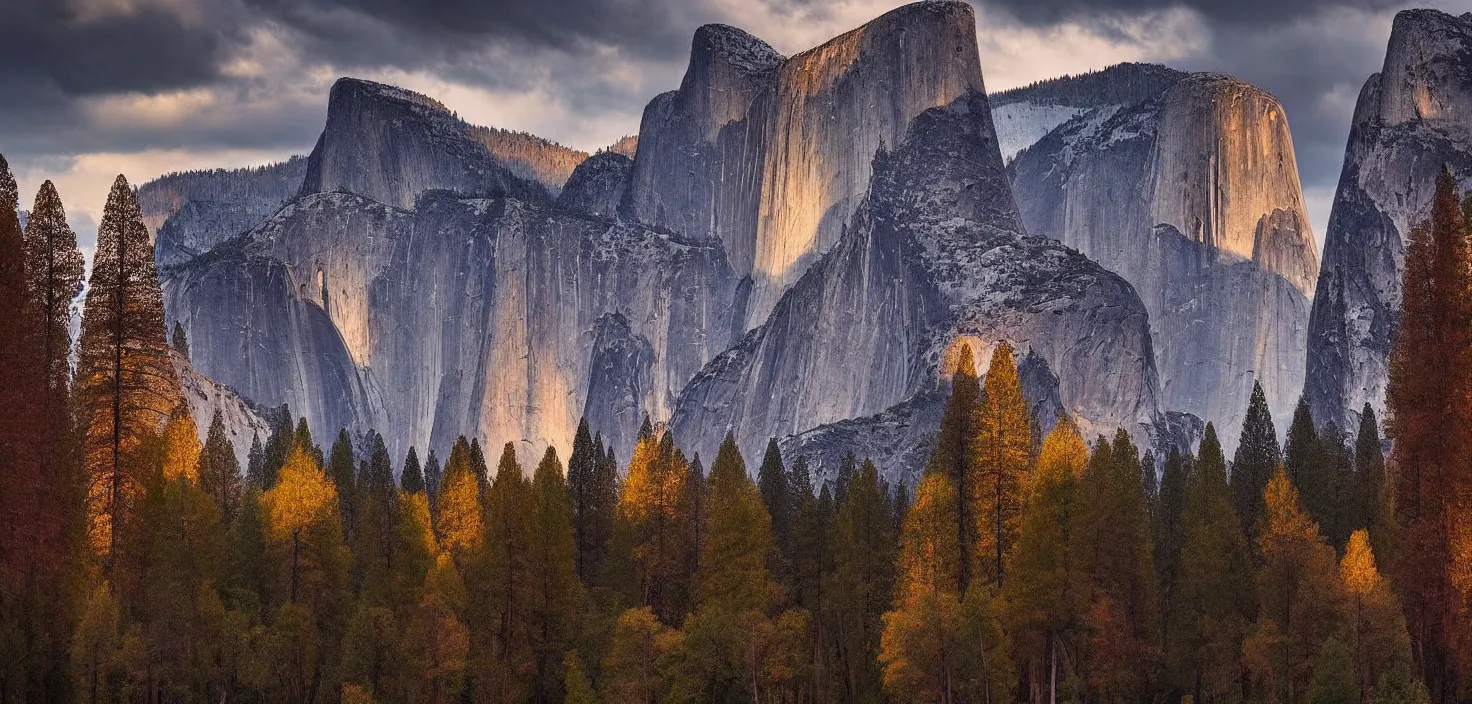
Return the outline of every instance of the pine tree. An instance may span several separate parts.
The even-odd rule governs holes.
[[[773,536],[777,547],[773,569],[774,575],[789,585],[791,581],[791,566],[795,557],[794,532],[795,513],[792,488],[789,482],[789,477],[775,438],[770,438],[762,462],[758,469],[757,485],[763,503],[771,519]]]
[[[1172,447],[1162,467],[1159,512],[1154,543],[1156,554],[1156,569],[1159,582],[1162,646],[1165,651],[1170,651],[1173,630],[1172,617],[1176,610],[1175,601],[1179,589],[1180,561],[1184,537],[1185,507],[1191,466],[1194,462],[1193,458]]]
[[[91,543],[110,568],[131,504],[142,487],[142,467],[129,457],[147,437],[154,435],[181,399],[165,339],[163,301],[153,261],[153,249],[135,197],[126,180],[120,175],[113,185],[98,233],[98,243],[89,283],[78,355],[77,386],[80,419],[85,427],[84,452],[88,486]]]
[[[1189,475],[1184,512],[1184,538],[1180,555],[1178,586],[1172,600],[1171,635],[1167,657],[1174,687],[1192,694],[1195,701],[1230,699],[1241,692],[1241,657],[1243,640],[1258,610],[1253,565],[1248,542],[1232,506],[1232,496],[1227,482],[1225,462],[1213,425],[1208,423],[1199,450],[1199,456]]]
[[[265,484],[265,449],[258,432],[254,432],[252,440],[252,444],[247,455],[247,462],[246,481],[247,485],[259,491]]]
[[[350,532],[356,529],[357,523],[358,485],[356,476],[356,468],[352,444],[346,429],[341,429],[330,449],[327,472],[337,491],[339,498],[339,509],[345,525]]]
[[[175,321],[171,334],[171,346],[186,360],[190,359],[189,347],[186,332],[181,323]]]
[[[584,584],[594,584],[599,580],[612,536],[614,519],[618,502],[617,467],[606,458],[600,435],[595,441],[584,418],[576,434],[568,466],[568,480],[573,502],[573,517],[578,550],[577,559],[578,573]]]
[[[394,482],[390,456],[382,436],[375,432],[371,434],[370,456],[367,465],[367,474],[358,478],[358,493],[352,543],[355,563],[354,578],[360,591],[372,591],[367,596],[372,605],[382,604],[389,596],[382,588],[393,568],[394,560],[393,548],[397,522],[398,492]]]
[[[983,388],[977,423],[977,433],[971,445],[973,458],[971,486],[975,487],[977,534],[977,574],[984,583],[1004,587],[1004,557],[1016,538],[1023,500],[1022,487],[1032,460],[1032,447],[1028,405],[1023,395],[1011,346],[1004,342],[998,345],[994,352]]]
[[[416,449],[412,446],[405,458],[401,472],[400,486],[403,490],[410,493],[421,493],[425,491],[425,482],[424,475],[419,462]]]
[[[434,450],[430,448],[424,467],[424,475],[425,489],[432,506],[437,499],[442,485],[443,477],[440,462]]]
[[[1343,488],[1334,446],[1338,441],[1320,437],[1312,418],[1306,397],[1300,397],[1285,443],[1284,466],[1289,479],[1300,492],[1304,508],[1310,518],[1319,524],[1332,544],[1341,544],[1348,536],[1347,532],[1340,536],[1338,518]]]
[[[261,470],[256,477],[251,478],[253,483],[264,492],[274,485],[277,473],[284,464],[295,439],[295,432],[292,422],[292,416],[289,406],[283,405],[278,412],[275,422],[263,448]]]
[[[970,582],[972,554],[975,550],[977,523],[974,513],[979,498],[972,484],[974,456],[972,450],[978,431],[981,391],[971,346],[967,343],[962,343],[956,353],[956,368],[951,378],[951,390],[937,436],[935,448],[926,466],[926,473],[940,472],[949,477],[956,491],[958,500],[957,533],[962,552],[956,563],[958,584],[963,592]]]
[[[834,564],[830,594],[832,627],[836,635],[838,658],[836,674],[842,682],[843,694],[850,702],[882,696],[882,679],[877,660],[881,645],[882,614],[889,609],[893,593],[896,537],[893,533],[893,523],[884,493],[872,464],[867,463],[848,480],[838,484],[846,496],[837,509],[833,541]]]
[[[1472,491],[1466,490],[1465,458],[1472,454],[1472,425],[1463,411],[1472,391],[1472,300],[1465,294],[1472,286],[1472,260],[1466,223],[1459,207],[1455,178],[1444,168],[1438,177],[1429,220],[1413,227],[1407,241],[1402,276],[1402,310],[1391,348],[1386,396],[1388,416],[1387,434],[1393,439],[1391,465],[1397,468],[1394,488],[1397,542],[1392,575],[1406,608],[1408,625],[1421,674],[1434,700],[1449,701],[1459,676],[1453,663],[1456,635],[1471,628],[1454,603],[1451,517],[1472,515]]]
[[[576,573],[576,543],[572,524],[571,495],[555,450],[549,447],[535,471],[532,483],[535,510],[531,535],[530,564],[531,598],[531,637],[537,663],[537,675],[532,697],[540,701],[555,701],[564,691],[561,685],[564,680],[563,661],[575,641],[578,616],[582,605],[582,588]]]
[[[532,487],[517,459],[513,443],[505,443],[494,478],[485,496],[486,536],[486,562],[483,580],[466,580],[473,590],[472,599],[479,602],[489,620],[471,620],[473,677],[480,699],[491,701],[521,701],[531,693],[538,666],[532,638],[532,551],[535,504]],[[475,444],[470,457],[473,465]]]
[[[77,247],[76,236],[68,224],[61,200],[50,180],[44,182],[38,192],[26,227],[25,238],[26,267],[32,301],[36,308],[36,318],[48,386],[52,390],[51,411],[46,415],[54,422],[61,422],[57,414],[64,413],[70,377],[70,338],[71,302],[81,293],[84,273],[84,259]]]
[[[1099,462],[1092,462],[1083,482],[1086,504],[1084,523],[1092,552],[1089,558],[1093,581],[1090,613],[1086,619],[1092,630],[1087,659],[1090,685],[1108,700],[1125,700],[1149,697],[1159,656],[1157,579],[1154,567],[1151,527],[1137,450],[1126,431],[1119,429],[1108,452],[1096,452]]]
[[[1232,463],[1229,482],[1235,510],[1247,535],[1254,534],[1256,522],[1262,511],[1262,493],[1271,477],[1275,467],[1282,461],[1281,453],[1271,415],[1260,382],[1255,380],[1236,453]]]
[[[858,466],[856,458],[852,453],[848,453],[842,459],[834,482],[833,493],[835,502],[840,505],[847,503],[849,491],[858,473]]]
[[[244,489],[234,448],[226,435],[221,410],[217,407],[213,413],[206,440],[199,459],[199,481],[201,489],[215,500],[225,525],[230,525],[233,521],[243,496]]]
[[[1034,476],[1030,481],[1018,537],[1008,556],[1012,573],[1003,590],[1016,655],[1026,669],[1031,701],[1057,701],[1060,687],[1068,679],[1066,652],[1079,652],[1081,632],[1091,590],[1083,479],[1090,460],[1088,447],[1071,421],[1063,417],[1043,442]]]
[[[1383,559],[1388,556],[1393,528],[1392,508],[1389,493],[1390,487],[1386,480],[1386,469],[1379,430],[1374,410],[1367,402],[1362,412],[1355,444],[1354,465],[1354,494],[1353,503],[1355,514],[1350,527],[1354,529],[1367,528],[1375,553]]]

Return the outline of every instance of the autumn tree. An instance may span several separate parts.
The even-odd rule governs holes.
[[[1029,409],[1023,394],[1011,346],[1004,342],[996,347],[983,387],[976,425],[976,434],[971,444],[972,457],[970,486],[975,490],[977,576],[985,583],[1004,587],[1005,555],[1016,538],[1022,507],[1022,488],[1032,460],[1032,445]]]
[[[972,483],[976,478],[972,466],[977,458],[971,449],[978,433],[981,389],[970,344],[962,342],[955,354],[955,368],[950,381],[950,393],[937,436],[935,448],[926,465],[926,473],[939,472],[950,478],[957,495],[956,531],[962,552],[956,562],[958,584],[963,591],[970,583],[978,524],[974,513],[980,497]]]
[[[1083,479],[1089,463],[1089,450],[1073,423],[1064,417],[1044,440],[1034,475],[1030,479],[1017,542],[1008,554],[1011,576],[1003,590],[1016,656],[1024,667],[1031,702],[1056,701],[1064,682],[1070,679],[1068,665],[1079,661],[1084,620],[1088,612],[1091,583]]]
[[[1318,525],[1304,512],[1297,490],[1281,466],[1265,489],[1264,511],[1256,540],[1261,566],[1258,573],[1260,612],[1257,628],[1244,647],[1249,654],[1248,665],[1260,687],[1265,687],[1282,701],[1296,701],[1307,688],[1314,659],[1324,641],[1337,632],[1342,622],[1341,592],[1334,551],[1320,535]]]
[[[346,549],[342,542],[336,490],[307,450],[295,446],[289,455],[272,489],[264,493],[261,500],[267,526],[267,538],[275,545],[284,546],[286,554],[287,600],[292,604],[304,599],[312,602],[321,602],[334,596],[342,586],[346,565]]]
[[[1397,667],[1408,668],[1412,665],[1409,637],[1400,603],[1393,593],[1389,581],[1379,572],[1368,531],[1360,528],[1351,535],[1345,552],[1339,563],[1339,576],[1345,589],[1346,601],[1345,617],[1347,626],[1345,641],[1350,651],[1360,701],[1370,701],[1388,673]]]
[[[163,429],[163,461],[162,472],[165,479],[181,479],[197,484],[199,477],[198,471],[202,448],[199,442],[197,429],[186,403],[180,403],[169,416]]]
[[[455,441],[445,467],[445,477],[435,505],[436,527],[441,546],[449,552],[463,575],[484,541],[484,526],[479,482],[472,472],[469,442],[462,436]]]
[[[626,611],[618,617],[611,642],[603,658],[601,684],[604,701],[655,704],[664,690],[664,680],[669,658],[682,647],[682,634],[662,624],[648,607],[637,607]]]
[[[1429,219],[1410,229],[1402,273],[1402,309],[1391,348],[1386,396],[1388,415],[1387,434],[1393,439],[1391,463],[1395,468],[1394,485],[1397,543],[1392,576],[1406,607],[1407,623],[1419,669],[1435,700],[1449,701],[1458,680],[1454,654],[1458,634],[1469,630],[1464,610],[1458,607],[1452,575],[1467,564],[1466,556],[1454,557],[1451,529],[1457,518],[1472,515],[1472,491],[1467,490],[1466,458],[1472,455],[1472,424],[1464,411],[1472,392],[1472,300],[1465,294],[1472,285],[1472,254],[1469,250],[1467,226],[1458,203],[1456,179],[1444,168],[1438,176]]]
[[[683,553],[681,522],[679,507],[688,470],[682,461],[677,463],[672,443],[667,445],[654,435],[641,433],[621,487],[618,512],[634,532],[633,554],[638,567],[638,580],[644,603],[650,606],[663,621],[676,624],[683,615],[674,592],[679,585],[676,578],[685,566],[680,558]]]
[[[1275,467],[1283,460],[1271,414],[1260,382],[1255,379],[1237,448],[1231,467],[1229,483],[1235,509],[1245,532],[1251,535],[1262,509],[1262,492],[1271,478]]]
[[[112,187],[98,232],[98,243],[88,287],[77,361],[78,412],[85,431],[84,454],[88,483],[89,533],[95,550],[103,557],[104,565],[111,565],[131,505],[142,486],[143,465],[130,456],[147,437],[154,435],[181,399],[165,337],[163,300],[154,264],[153,249],[132,189],[121,175]]]

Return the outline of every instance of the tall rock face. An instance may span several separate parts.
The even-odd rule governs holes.
[[[925,2],[904,6],[813,49],[785,59],[759,40],[729,26],[710,25],[696,31],[688,70],[680,89],[657,97],[645,111],[627,206],[632,218],[676,230],[721,238],[738,273],[752,278],[751,301],[746,307],[746,328],[762,322],[784,290],[836,242],[869,186],[873,157],[883,145],[898,145],[911,119],[923,111],[983,89],[972,8],[961,2]]]
[[[1217,74],[1193,74],[1174,81],[1160,94],[1128,105],[1110,105],[1081,112],[1020,153],[1008,168],[1022,217],[1030,233],[1056,238],[1124,277],[1133,285],[1148,310],[1159,373],[1161,407],[1215,422],[1229,445],[1235,441],[1255,379],[1261,381],[1275,419],[1285,427],[1303,387],[1302,361],[1306,354],[1308,314],[1318,274],[1318,261],[1297,173],[1291,136],[1283,109],[1274,97],[1240,80]]]
[[[941,108],[929,109],[914,119],[896,152],[880,151],[874,160],[872,184],[839,241],[784,294],[764,323],[702,370],[681,394],[671,425],[681,443],[710,454],[729,429],[745,453],[757,453],[769,437],[783,438],[830,424],[873,416],[923,420],[935,414],[924,398],[936,399],[943,359],[966,339],[978,355],[979,369],[986,369],[993,344],[1004,341],[1043,360],[1060,383],[1061,402],[1090,427],[1101,431],[1150,423],[1156,411],[1156,382],[1145,308],[1125,281],[1055,241],[1025,236],[1006,179],[984,93],[973,92]],[[916,467],[886,467],[891,474]]]
[[[735,325],[731,306],[737,283],[718,240],[693,238],[590,215],[612,200],[595,185],[600,166],[592,164],[565,189],[566,207],[555,207],[536,184],[506,181],[516,176],[489,171],[491,188],[462,183],[456,192],[434,188],[418,191],[407,210],[358,192],[306,192],[254,229],[182,264],[163,270],[167,310],[187,328],[196,367],[260,404],[287,404],[322,432],[379,430],[397,457],[411,446],[446,450],[457,434],[473,435],[492,446],[511,441],[532,457],[551,444],[566,449],[585,412],[617,448],[630,448],[643,414],[665,419],[685,382],[729,344]],[[367,119],[330,119],[312,163],[336,144],[369,144],[384,124]],[[409,141],[408,155],[393,153],[396,137],[375,158],[392,165],[421,160],[439,174],[465,155],[456,142],[445,153],[421,152],[442,143]],[[354,108],[373,116],[433,104],[395,91],[363,93],[387,105],[359,104]],[[430,135],[450,117],[409,112],[396,119],[391,135]],[[374,178],[338,183],[395,198],[418,181]],[[616,154],[600,161],[617,173],[628,158]],[[501,193],[488,198],[465,195],[484,190]],[[532,192],[526,200],[507,194]]]
[[[507,195],[531,202],[547,201],[547,191],[540,184],[515,176],[476,136],[475,130],[433,99],[404,89],[346,77],[335,82],[330,93],[326,127],[309,157],[301,194],[349,192],[398,208],[413,208],[417,194],[430,189],[443,189],[471,195]]]
[[[248,467],[250,449],[255,438],[259,437],[263,443],[272,431],[272,426],[262,414],[228,387],[212,380],[195,370],[189,360],[175,350],[171,350],[170,355],[181,389],[183,399],[189,404],[192,419],[195,423],[201,444],[207,441],[214,414],[219,411],[226,437],[231,445],[242,472]]]
[[[1367,402],[1383,417],[1389,353],[1400,310],[1404,248],[1411,228],[1428,216],[1437,173],[1445,165],[1464,185],[1472,180],[1472,13],[1454,16],[1433,10],[1407,10],[1395,17],[1382,71],[1369,78],[1360,92],[1326,236],[1324,259],[1311,318],[1305,390],[1317,423],[1351,430],[1358,425],[1360,411]]]
[[[287,161],[260,167],[230,170],[220,169],[169,174],[144,184],[137,190],[143,217],[155,236],[156,260],[162,265],[180,263],[256,225],[275,212],[300,190],[307,166],[307,158],[295,155]]]

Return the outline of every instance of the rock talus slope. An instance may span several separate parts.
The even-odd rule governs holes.
[[[1456,16],[1433,10],[1407,10],[1395,17],[1382,71],[1369,77],[1359,95],[1326,236],[1324,258],[1310,324],[1306,393],[1317,423],[1352,431],[1366,402],[1383,418],[1390,344],[1400,312],[1401,278],[1406,240],[1413,226],[1427,216],[1438,171],[1445,166],[1465,185],[1472,179],[1472,13]]]

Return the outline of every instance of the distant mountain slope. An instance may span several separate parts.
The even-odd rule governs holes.
[[[525,179],[538,181],[555,196],[578,165],[590,155],[528,133],[489,127],[471,126],[471,137],[486,146],[487,150],[514,174]]]
[[[228,170],[221,169],[172,173],[145,183],[138,190],[138,197],[145,221],[155,235],[156,258],[163,264],[182,262],[251,227],[275,212],[300,189],[307,164],[306,157],[295,156],[287,161],[260,167]]]
[[[1166,67],[1152,64],[1122,63],[1097,71],[1048,79],[990,95],[993,119],[996,126],[1000,148],[1004,160],[1009,161],[1020,151],[1035,143],[1050,131],[1087,110],[1111,106],[1120,107],[1134,104],[1158,96],[1188,74]]]

